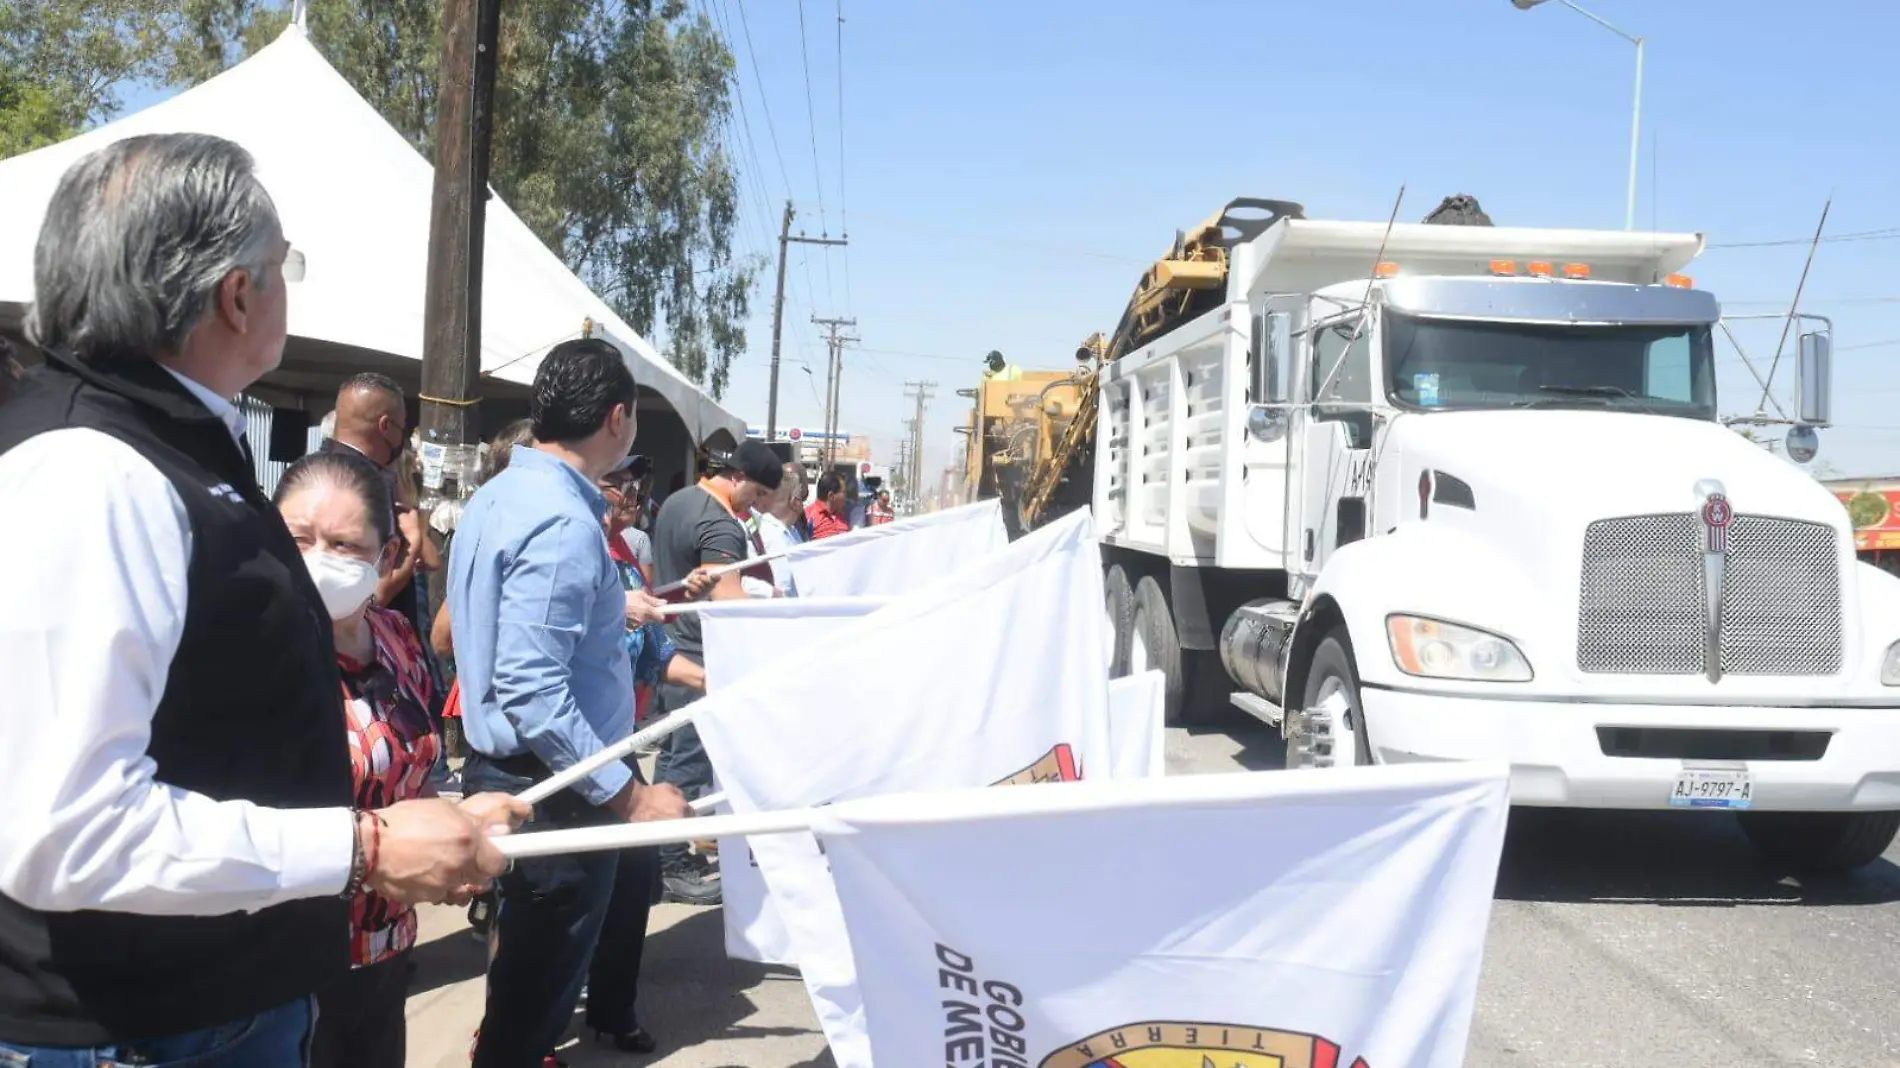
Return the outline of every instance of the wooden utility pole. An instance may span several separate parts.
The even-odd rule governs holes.
[[[912,498],[916,491],[911,479],[912,464],[911,457],[916,435],[913,420],[904,420],[905,436],[899,443],[898,464],[893,473],[894,489],[899,496],[897,503],[902,504],[904,499]]]
[[[792,243],[844,246],[848,244],[848,235],[839,239],[811,238],[804,235],[793,236],[789,230],[794,217],[792,202],[787,199],[782,219],[774,308],[766,441],[776,440],[782,330],[788,246]]]
[[[923,442],[926,406],[936,385],[935,381],[906,381],[906,398],[915,400],[915,418],[909,422],[911,433],[908,461],[910,465],[906,474],[907,481],[914,487],[921,487],[924,472],[923,451]]]
[[[813,316],[812,323],[828,328],[827,342],[829,350],[825,422],[826,426],[825,463],[828,470],[834,463],[836,458],[842,371],[842,352],[845,344],[858,342],[862,339],[842,334],[843,328],[856,326],[855,318],[822,318]]]
[[[425,301],[420,424],[424,443],[447,445],[471,444],[479,439],[478,387],[481,370],[481,317],[483,253],[494,90],[497,72],[500,0],[447,0],[444,6],[444,48],[437,94],[434,138],[435,161]]]

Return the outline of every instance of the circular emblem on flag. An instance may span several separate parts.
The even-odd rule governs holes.
[[[795,442],[802,440],[802,430],[798,428],[791,428],[788,432],[788,440]]]
[[[1725,529],[1731,524],[1733,517],[1731,506],[1723,494],[1711,494],[1703,505],[1703,519],[1706,525],[1715,529]]]
[[[1272,1068],[1347,1068],[1337,1044],[1305,1033],[1224,1024],[1151,1021],[1107,1030],[1053,1052],[1042,1059],[1038,1068]],[[1367,1068],[1363,1059],[1352,1061],[1352,1068]]]
[[[861,463],[860,472],[862,476],[869,476],[872,470],[872,466],[869,462]]]

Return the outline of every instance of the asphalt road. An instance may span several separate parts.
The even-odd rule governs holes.
[[[1900,1068],[1900,850],[1849,878],[1806,883],[1762,865],[1725,815],[1706,813],[1580,813],[1520,810],[1513,818],[1503,859],[1467,1068],[1726,1068],[1816,1064],[1839,1068]],[[560,1055],[575,1067],[646,1064],[673,1068],[824,1068],[831,1065],[798,979],[788,972],[726,960],[717,911],[668,906],[657,911],[649,944],[641,1014],[666,1051],[650,1061],[614,1053],[574,1033]],[[440,909],[427,917],[411,1006],[410,1068],[464,1068],[469,1035],[481,1013],[481,947],[460,930],[459,914]],[[1234,711],[1215,729],[1171,730],[1167,755],[1170,775],[1280,767],[1278,735]]]
[[[1725,814],[1699,812],[1607,813],[1520,809],[1513,813],[1502,863],[1466,1068],[1719,1068],[1815,1064],[1846,1068],[1900,1068],[1900,848],[1850,878],[1805,882],[1764,866]],[[1169,774],[1281,767],[1278,735],[1261,725],[1223,717],[1220,730],[1171,731],[1167,757]]]

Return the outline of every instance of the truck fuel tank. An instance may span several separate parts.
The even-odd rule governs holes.
[[[1263,599],[1248,603],[1237,610],[1224,622],[1218,646],[1223,668],[1236,685],[1276,705],[1281,704],[1286,661],[1299,613],[1297,602],[1278,599]]]

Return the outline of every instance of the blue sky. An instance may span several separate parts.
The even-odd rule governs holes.
[[[1504,0],[1094,0],[968,0],[933,2],[843,0],[841,165],[837,0],[688,0],[729,33],[740,68],[734,135],[745,195],[741,247],[773,257],[779,212],[788,195],[798,206],[797,231],[850,235],[848,250],[792,247],[779,424],[819,426],[826,353],[812,315],[855,315],[862,346],[846,351],[841,424],[872,436],[881,459],[895,459],[910,378],[938,383],[927,421],[926,458],[935,469],[949,463],[980,356],[995,347],[1025,366],[1063,368],[1084,335],[1112,327],[1143,268],[1184,228],[1242,194],[1301,201],[1314,218],[1385,219],[1401,182],[1409,187],[1400,218],[1415,222],[1449,193],[1474,193],[1498,224],[1620,228],[1623,221],[1634,47],[1555,2],[1525,13]],[[1638,226],[1707,232],[1713,245],[1788,241],[1767,247],[1713,248],[1689,270],[1732,313],[1786,311],[1822,204],[1833,194],[1829,234],[1891,233],[1823,244],[1801,306],[1836,320],[1836,428],[1822,433],[1821,459],[1845,475],[1900,473],[1900,286],[1900,153],[1899,5],[1853,0],[1793,4],[1763,0],[1585,0],[1598,15],[1648,39]],[[766,419],[772,269],[768,263],[727,405],[760,426]],[[1760,392],[1725,342],[1719,354],[1725,411],[1754,411]],[[1752,356],[1772,356],[1776,324],[1738,329]]]
[[[737,0],[694,0],[731,30],[758,165],[746,154],[750,244],[768,252],[788,180],[804,226],[818,233],[818,173],[832,235],[848,210],[849,252],[793,252],[781,422],[818,423],[825,353],[810,315],[855,314],[863,348],[847,352],[842,421],[890,451],[908,413],[903,381],[936,379],[926,456],[940,466],[957,446],[958,397],[991,347],[1027,366],[1063,367],[1082,336],[1113,325],[1144,266],[1183,228],[1240,194],[1299,200],[1314,217],[1384,219],[1401,182],[1409,186],[1401,217],[1414,222],[1450,193],[1474,193],[1499,224],[1620,227],[1623,223],[1634,47],[1555,2],[1525,13],[1503,0],[1320,0],[884,3],[844,2],[844,197],[839,196],[836,0],[804,2],[815,126],[808,118],[797,3]],[[1799,5],[1751,0],[1595,0],[1586,7],[1647,41],[1638,226],[1705,231],[1713,244],[1806,238],[1831,192],[1830,234],[1899,228],[1900,86],[1891,47],[1900,34],[1900,5],[1835,0]],[[1824,433],[1821,457],[1846,475],[1900,471],[1900,283],[1894,281],[1900,229],[1889,238],[1823,244],[1802,307],[1836,318],[1838,428]],[[1807,249],[1797,245],[1710,250],[1690,271],[1734,313],[1786,310]],[[767,291],[729,400],[763,423],[770,301]],[[1724,408],[1753,412],[1760,392],[1725,345]],[[1773,355],[1773,326],[1737,331],[1752,355]],[[771,145],[761,100],[768,106],[784,173]]]

